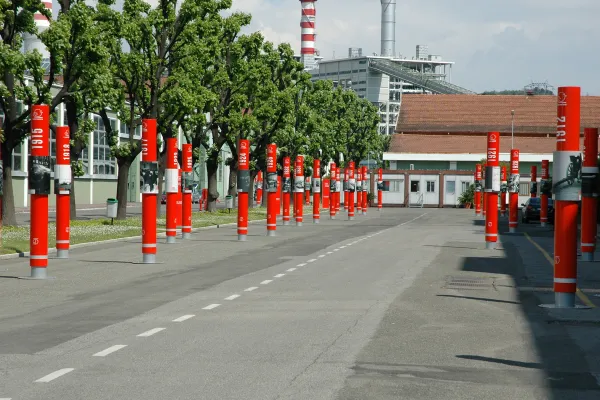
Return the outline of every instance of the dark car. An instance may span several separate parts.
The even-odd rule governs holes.
[[[527,223],[531,221],[540,221],[541,198],[536,197],[534,198],[530,198],[522,205],[521,216],[521,220],[523,223]],[[548,200],[548,223],[553,224],[554,222],[554,206],[553,201],[550,197]]]

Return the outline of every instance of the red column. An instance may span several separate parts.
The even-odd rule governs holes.
[[[310,177],[306,177],[305,180],[305,201],[306,205],[309,205],[310,203],[310,193],[311,179]]]
[[[54,174],[56,201],[56,240],[57,258],[69,258],[70,236],[70,200],[71,178],[70,155],[70,132],[67,126],[57,127],[56,134],[56,161]]]
[[[356,202],[355,211],[358,215],[362,215],[363,212],[362,207],[362,193],[363,195],[362,186],[362,170],[360,167],[355,170],[356,186]]]
[[[48,262],[48,196],[50,192],[49,110],[48,105],[32,105],[31,110],[31,140],[29,180],[28,185],[31,207],[30,238],[30,255],[31,279],[46,279]]]
[[[158,187],[157,139],[157,124],[156,119],[142,119],[142,158],[140,168],[143,181],[142,192],[142,243],[143,263],[151,264],[156,262],[157,244],[157,211]]]
[[[363,166],[362,168],[363,192],[362,202],[363,214],[365,215],[367,214],[368,202],[368,173],[367,166]]]
[[[175,243],[176,241],[178,218],[180,218],[177,205],[179,194],[179,177],[177,161],[178,150],[177,147],[177,138],[166,138],[167,156],[167,161],[165,175],[167,199],[166,216],[166,235],[167,243]]]
[[[237,225],[238,241],[246,241],[248,230],[248,215],[249,203],[250,179],[250,173],[249,169],[250,161],[250,154],[249,156],[250,146],[249,141],[245,139],[240,139],[238,145],[238,175],[237,180],[238,202],[238,210]]]
[[[331,201],[329,209],[330,213],[330,219],[335,219],[337,203],[337,200],[336,195],[337,197],[336,188],[336,176],[337,174],[336,169],[336,165],[333,161],[330,165],[330,171],[331,178],[330,183],[332,196],[331,194]]]
[[[508,185],[509,199],[509,233],[515,233],[518,226],[519,187],[520,180],[519,165],[519,149],[511,149],[511,159],[510,163],[511,173]]]
[[[305,186],[304,177],[304,160],[303,156],[297,156],[295,162],[294,176],[295,184],[295,195],[294,204],[295,210],[296,226],[302,226],[303,220],[303,204],[304,184]]]
[[[276,236],[277,220],[277,209],[276,211],[277,204],[276,200],[277,194],[277,146],[274,144],[267,145],[266,166],[266,178],[267,184],[266,188],[267,192],[267,236]]]
[[[542,160],[541,165],[541,181],[540,188],[541,196],[540,194],[541,199],[540,218],[541,226],[544,227],[548,224],[548,195],[543,192],[544,187],[545,183],[549,178],[549,160]]]
[[[262,171],[258,171],[256,181],[256,204],[260,206],[262,204],[263,188],[263,175]]]
[[[282,216],[284,226],[290,225],[290,199],[292,190],[291,177],[290,169],[291,163],[290,157],[284,157],[283,162],[283,218]]]
[[[500,132],[489,132],[487,139],[487,155],[485,187],[485,199],[487,203],[487,210],[485,231],[486,249],[495,249],[498,238],[498,197],[501,187],[501,174],[499,162],[500,148]]]
[[[177,204],[177,224],[176,228],[182,232],[183,232],[182,226],[183,224],[183,170],[180,168],[178,163],[178,181]]]
[[[475,192],[474,196],[475,208],[475,212],[476,216],[480,216],[482,212],[481,207],[482,199],[481,201],[482,179],[482,164],[476,164],[475,181]]]
[[[378,180],[377,184],[378,194],[378,211],[381,211],[382,207],[383,199],[383,173],[382,168],[378,168]]]
[[[348,220],[355,220],[355,212],[354,193],[356,189],[355,168],[355,163],[350,160],[348,170],[347,168],[348,174]]]
[[[207,188],[203,188],[202,191],[202,202],[201,211],[208,211],[208,190]]]
[[[1,147],[0,145],[0,246],[2,246],[2,236],[3,216],[3,212],[2,214],[3,206],[3,183],[4,185],[3,176],[3,163]]]
[[[597,224],[597,213],[598,195],[596,183],[599,171],[597,166],[598,150],[598,128],[584,128],[584,135],[583,163],[582,172],[582,194],[581,217],[581,248],[583,261],[593,261],[596,248]]]
[[[312,181],[313,201],[313,223],[317,225],[320,221],[320,198],[321,184],[320,161],[318,158],[313,161],[313,177]]]
[[[553,185],[555,200],[554,264],[554,287],[556,307],[563,308],[575,308],[575,295],[577,287],[577,228],[578,202],[581,188],[578,179],[581,166],[580,139],[580,103],[581,89],[577,87],[558,87],[557,120],[557,146],[553,159]]]
[[[336,203],[335,208],[336,214],[340,212],[341,200],[341,195],[342,187],[340,173],[340,168],[336,167],[335,173],[336,171],[336,193],[335,198]]]
[[[322,206],[325,210],[330,208],[331,200],[330,202],[331,196],[331,188],[330,184],[331,180],[329,179],[324,179],[322,182],[322,188],[323,192],[322,201]]]
[[[192,153],[192,144],[182,144],[182,167],[183,175],[182,179],[183,183],[182,188],[183,193],[182,196],[182,235],[183,239],[190,239],[192,231],[192,185],[193,160]]]
[[[504,218],[506,216],[507,206],[507,170],[505,166],[501,166],[501,189],[500,200],[501,214]]]
[[[344,209],[347,210],[349,209],[349,194],[348,190],[349,172],[349,168],[345,167],[344,170]]]
[[[531,166],[531,189],[530,187],[531,198],[536,198],[538,190],[537,185],[537,166]]]

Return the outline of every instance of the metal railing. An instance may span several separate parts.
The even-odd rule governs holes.
[[[419,196],[416,203],[409,202],[409,208],[423,208],[424,201],[424,197],[423,193],[417,192],[418,196]]]

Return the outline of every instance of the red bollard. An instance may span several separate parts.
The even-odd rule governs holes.
[[[305,189],[304,174],[304,160],[303,156],[297,156],[295,162],[295,168],[294,172],[295,186],[296,195],[294,201],[296,224],[296,226],[302,226],[303,220],[303,198]]]
[[[31,145],[29,179],[29,189],[31,208],[30,237],[30,260],[31,274],[29,279],[47,279],[48,253],[48,196],[50,192],[50,166],[49,131],[49,105],[32,105],[31,110]]]
[[[178,181],[177,204],[177,224],[176,228],[183,233],[183,227],[182,229],[183,223],[183,176],[182,178],[183,170],[178,166]]]
[[[152,264],[156,262],[157,245],[157,211],[158,187],[157,137],[157,124],[156,119],[142,119],[142,159],[140,165],[140,172],[143,180],[142,195],[142,243],[143,263],[148,264]]]
[[[549,160],[542,160],[541,167],[541,181],[540,188],[541,196],[540,194],[541,199],[540,218],[541,227],[545,227],[548,222],[548,196],[543,190],[547,180],[549,179]]]
[[[277,193],[277,146],[274,144],[267,145],[266,168],[266,180],[267,184],[266,188],[267,192],[267,236],[276,236],[277,218],[277,213],[276,209],[277,205],[276,199]]]
[[[383,202],[383,172],[382,168],[378,168],[378,180],[377,184],[378,198],[378,211],[381,211]]]
[[[355,171],[356,185],[356,202],[355,211],[358,215],[362,215],[363,212],[362,207],[362,192],[363,194],[362,185],[362,168],[358,167]]]
[[[487,140],[487,155],[485,187],[485,199],[487,203],[487,210],[485,231],[486,249],[495,249],[498,238],[498,195],[501,189],[501,173],[499,164],[500,148],[500,132],[489,132]]]
[[[597,213],[598,195],[596,183],[599,171],[597,164],[598,146],[598,128],[584,128],[584,135],[583,163],[582,172],[582,194],[581,217],[581,243],[582,261],[594,262],[594,253],[596,249],[597,223]]]
[[[201,211],[208,211],[208,190],[209,189],[205,188],[203,189],[202,190],[202,202]]]
[[[501,166],[501,191],[500,198],[501,216],[506,217],[507,207],[507,170],[505,166]]]
[[[167,161],[165,175],[167,199],[166,212],[166,242],[171,244],[176,242],[177,228],[179,215],[177,201],[178,203],[179,189],[179,179],[177,160],[178,151],[177,148],[177,139],[173,138],[166,138],[167,156]]]
[[[240,139],[238,146],[238,173],[237,180],[238,202],[238,210],[237,225],[238,241],[246,241],[248,230],[248,213],[249,205],[250,179],[250,173],[249,169],[250,163],[250,155],[249,157],[250,146],[249,141],[245,139]]]
[[[192,205],[193,176],[192,178],[193,167],[192,144],[182,144],[182,170],[183,174],[182,179],[183,183],[182,188],[182,239],[190,239],[192,232],[192,211],[193,203]]]
[[[553,189],[555,201],[554,264],[554,276],[555,308],[574,308],[577,285],[577,221],[581,187],[577,179],[579,174],[581,165],[580,140],[580,113],[581,89],[577,87],[558,87],[557,120],[557,147],[553,157]]]
[[[349,194],[348,190],[349,174],[349,168],[345,167],[347,168],[344,168],[344,182],[343,180],[344,187],[344,209],[347,211],[349,207]]]
[[[3,163],[1,147],[0,145],[0,249],[2,246],[2,235],[3,215],[2,213],[3,205]]]
[[[313,203],[313,224],[320,224],[320,200],[321,184],[320,161],[318,158],[313,161],[313,177],[312,181]]]
[[[333,161],[330,165],[330,173],[331,177],[330,181],[331,193],[331,200],[329,209],[330,213],[330,219],[335,219],[337,203],[336,182],[336,176],[337,174],[336,169],[336,165]]]
[[[62,259],[69,259],[70,237],[70,195],[71,185],[70,148],[70,132],[67,126],[56,127],[56,161],[54,173],[54,177],[56,200],[56,240],[57,258]]]
[[[306,205],[310,205],[310,192],[311,182],[311,178],[307,176],[305,179],[305,203]]]
[[[475,212],[476,216],[480,216],[482,213],[481,207],[482,199],[481,200],[482,181],[481,183],[483,177],[482,172],[482,164],[476,164],[475,181],[475,192],[474,196],[475,208]]]
[[[363,166],[362,168],[363,182],[363,195],[362,200],[363,204],[362,209],[363,207],[363,215],[367,215],[368,203],[368,180],[368,173],[367,166]]]
[[[515,233],[518,226],[518,222],[519,214],[518,210],[519,204],[519,185],[520,181],[519,164],[519,149],[511,149],[511,166],[510,164],[511,171],[510,180],[508,184],[509,200],[509,233]]]
[[[284,157],[283,162],[283,218],[282,216],[284,226],[290,225],[290,199],[292,190],[291,179],[291,173],[290,169],[291,165],[291,161],[290,157]]]
[[[262,171],[258,171],[257,176],[255,182],[256,188],[255,186],[256,198],[256,205],[260,206],[262,204],[263,190],[263,175]]]
[[[538,190],[537,185],[537,166],[531,166],[531,186],[530,190],[531,198],[536,198]]]
[[[347,168],[348,174],[348,220],[355,220],[355,212],[354,193],[356,189],[355,170],[355,163],[350,160],[348,170]]]
[[[331,200],[330,202],[331,196],[331,188],[330,184],[331,180],[329,179],[324,179],[322,182],[323,187],[322,204],[323,209],[328,209],[330,208]]]
[[[336,172],[335,180],[337,181],[335,182],[336,188],[335,201],[336,203],[335,208],[336,213],[337,215],[340,211],[341,201],[341,196],[342,186],[340,174],[340,168],[336,167],[335,173]]]

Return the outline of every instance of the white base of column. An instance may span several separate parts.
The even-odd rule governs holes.
[[[486,242],[486,249],[491,250],[497,249],[496,248],[496,242]]]
[[[169,244],[175,244],[176,242],[176,237],[174,236],[167,236],[166,239],[166,243]]]
[[[61,249],[59,250],[57,250],[57,258],[60,259],[68,259],[69,257],[69,250]]]
[[[276,231],[272,231],[271,230],[267,231],[267,236],[270,237],[275,237],[276,235]]]
[[[583,252],[581,256],[581,260],[586,262],[590,262],[594,261],[594,253],[588,252]]]
[[[516,233],[516,228],[512,227],[509,228],[509,233]]]
[[[290,225],[290,221],[283,221],[283,226],[289,226]]]
[[[247,237],[247,235],[238,234],[238,241],[242,241],[242,242],[246,241]]]
[[[191,237],[191,233],[184,232],[183,234],[182,232],[182,239],[191,239],[192,235]]]
[[[145,264],[155,264],[156,262],[156,255],[154,254],[143,254],[143,261],[141,261]]]

